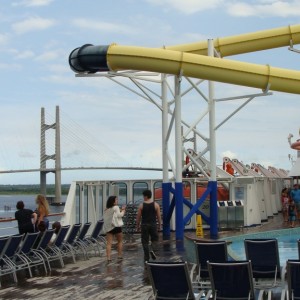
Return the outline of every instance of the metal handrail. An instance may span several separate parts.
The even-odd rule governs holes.
[[[11,222],[16,220],[15,218],[11,217],[10,218],[6,218],[0,219],[0,223],[7,222]],[[48,215],[48,217],[59,216],[63,216],[66,214],[63,212],[59,213],[52,213]],[[0,228],[0,229],[4,229],[5,228]],[[13,226],[12,228],[14,228]]]

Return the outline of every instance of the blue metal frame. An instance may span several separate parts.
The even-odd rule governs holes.
[[[176,240],[183,240],[184,236],[184,228],[187,223],[195,213],[200,214],[205,221],[210,225],[210,237],[214,239],[218,238],[218,219],[217,196],[217,181],[209,181],[207,188],[201,197],[197,200],[196,204],[192,205],[188,200],[183,197],[183,186],[182,182],[175,182],[175,189],[173,188],[171,183],[162,183],[163,195],[163,238],[168,240],[170,237],[170,222],[175,206],[176,206],[175,224],[176,226]],[[204,202],[208,195],[210,195],[210,217],[206,216],[204,213],[199,210],[199,208]],[[190,211],[184,218],[183,213],[183,204],[187,205],[190,209]],[[171,192],[172,195],[173,193],[173,197],[170,204],[169,196]]]
[[[211,189],[210,196],[210,235],[212,239],[217,239],[218,237],[218,216],[217,197],[217,181],[211,181],[207,184],[209,185]]]
[[[170,218],[168,218],[168,214],[170,210],[172,215],[173,211],[175,204],[173,205],[172,204],[172,202],[170,206],[169,197],[169,195],[172,188],[172,184],[170,182],[166,183],[162,183],[162,197],[163,217],[163,239],[169,239],[170,237]],[[171,209],[172,206],[174,207]]]
[[[183,212],[183,183],[181,182],[175,182],[175,204],[176,208],[175,213],[176,239],[179,240],[183,240],[184,238],[184,231]]]

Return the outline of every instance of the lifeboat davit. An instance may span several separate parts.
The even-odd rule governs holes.
[[[299,150],[300,152],[300,139],[297,140],[297,141],[291,144],[291,148],[295,150]]]

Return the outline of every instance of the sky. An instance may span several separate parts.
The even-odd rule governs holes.
[[[106,1],[84,0],[0,0],[0,59],[1,85],[0,170],[39,168],[40,124],[40,107],[46,108],[46,123],[54,123],[55,107],[59,106],[61,111],[62,141],[62,167],[81,166],[118,166],[161,167],[161,112],[157,107],[107,78],[79,78],[69,69],[68,58],[72,50],[85,44],[104,45],[113,44],[149,47],[160,47],[200,41],[296,24],[300,23],[300,1],[254,0],[250,1],[234,0],[118,0]],[[296,159],[296,151],[290,149],[287,140],[289,133],[294,134],[294,139],[299,138],[299,95],[275,92],[271,96],[256,98],[217,130],[217,164],[221,164],[224,156],[238,159],[246,164],[256,163],[290,170],[291,164],[288,155]],[[230,59],[296,70],[300,69],[300,54],[290,51],[287,47],[229,57]],[[62,183],[69,183],[73,180],[119,179],[126,178],[161,178],[161,172],[100,171],[65,171],[62,175]],[[190,124],[203,113],[204,103],[194,92],[182,101],[183,119]],[[218,98],[257,93],[261,90],[217,83],[215,93]],[[0,174],[0,184],[23,184],[39,182],[39,173]],[[217,104],[216,111],[217,123],[243,102],[239,100]],[[53,132],[47,133],[47,154],[54,154]],[[208,130],[208,119],[196,129],[206,134]],[[49,174],[48,183],[52,183],[55,177]],[[122,84],[130,84],[129,79],[121,79]],[[150,87],[158,91],[160,87],[154,84]],[[172,144],[169,152],[174,155]],[[199,150],[204,146],[198,142]],[[203,83],[205,93],[207,83]],[[51,161],[46,165],[54,165]]]

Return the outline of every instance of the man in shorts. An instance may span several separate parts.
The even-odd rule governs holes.
[[[297,214],[297,218],[299,221],[300,217],[300,193],[299,184],[295,184],[293,189],[291,190],[290,194],[291,198],[294,202],[296,207]]]

